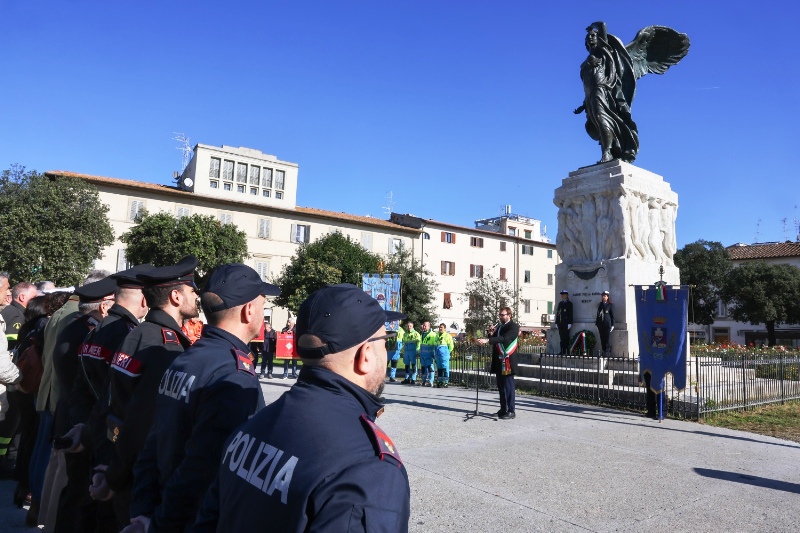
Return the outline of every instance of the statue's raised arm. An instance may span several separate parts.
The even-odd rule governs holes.
[[[631,116],[630,110],[635,94],[637,79],[648,73],[663,74],[671,66],[675,65],[688,53],[689,37],[664,26],[649,26],[639,31],[633,41],[626,46],[616,37],[607,33],[605,22],[596,22],[587,27],[585,43],[589,55],[581,65],[580,74],[583,83],[585,96],[583,103],[573,113],[586,112],[586,130],[590,137],[599,142],[602,150],[601,162],[620,159],[630,162],[634,161],[639,149],[638,129]]]

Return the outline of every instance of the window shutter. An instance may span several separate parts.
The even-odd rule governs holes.
[[[441,274],[444,275],[447,273],[445,267],[446,263],[445,261],[441,261]]]
[[[290,242],[299,242],[298,235],[298,225],[296,224],[291,224],[291,227]]]
[[[500,280],[506,280],[506,268],[500,268]]]
[[[455,263],[453,262],[451,262],[450,267],[450,275],[455,275]]]
[[[127,269],[127,265],[126,250],[124,249],[118,249],[117,268],[117,272]]]
[[[446,242],[446,234],[443,230],[441,233],[441,242]]]
[[[456,234],[454,233],[450,234],[452,235],[452,241],[451,241],[454,245],[456,242]]]
[[[444,298],[443,307],[444,309],[448,309],[452,308],[451,293],[444,293]]]

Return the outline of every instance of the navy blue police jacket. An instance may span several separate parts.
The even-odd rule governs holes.
[[[193,523],[203,497],[216,474],[225,441],[234,430],[265,405],[248,346],[233,335],[217,327],[205,325],[201,339],[176,358],[164,374],[159,385],[153,426],[134,466],[134,482],[131,506],[131,517],[143,515],[152,517],[149,533],[182,532]]]
[[[410,490],[407,474],[396,447],[374,422],[382,408],[381,399],[333,372],[320,367],[303,366],[296,385],[238,429],[225,444],[218,476],[208,492],[191,533],[208,533],[217,531],[344,532],[358,531],[381,532],[407,532],[410,513]]]

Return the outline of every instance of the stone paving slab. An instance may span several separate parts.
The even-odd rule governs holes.
[[[410,532],[639,531],[682,529],[697,531],[796,531],[800,497],[800,444],[768,437],[675,420],[655,421],[630,413],[518,394],[516,420],[500,421],[484,416],[466,417],[474,412],[476,391],[455,387],[440,389],[388,383],[384,394],[388,408],[378,423],[396,442],[409,474],[412,494]],[[12,482],[0,481],[0,531],[17,532],[29,530],[23,526],[24,512],[11,507]],[[266,401],[271,402],[293,384],[294,380],[262,380]],[[479,413],[486,416],[499,410],[497,392],[479,392]]]

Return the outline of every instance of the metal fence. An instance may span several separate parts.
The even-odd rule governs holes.
[[[756,352],[747,354],[731,351],[691,357],[687,367],[687,388],[681,391],[674,390],[671,376],[667,376],[665,394],[665,413],[674,417],[696,419],[708,413],[800,399],[800,354],[794,353],[764,355]],[[564,356],[544,353],[544,347],[522,346],[518,353],[520,365],[515,379],[517,390],[529,390],[543,395],[633,410],[645,411],[645,389],[640,383],[638,362],[635,357]],[[489,372],[491,351],[488,345],[458,343],[450,362],[451,382],[473,388],[496,389],[496,377]]]

